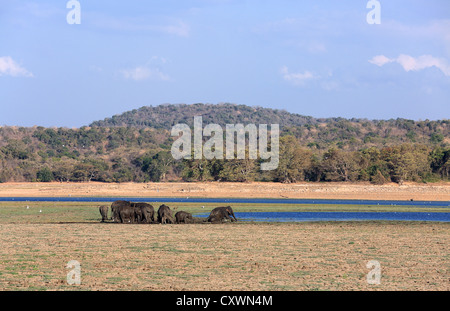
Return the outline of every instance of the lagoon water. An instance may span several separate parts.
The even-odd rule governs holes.
[[[372,200],[325,200],[303,199],[250,199],[202,198],[161,198],[157,197],[139,198],[134,198],[126,197],[122,198],[114,197],[3,197],[0,201],[18,201],[22,202],[26,201],[35,202],[112,202],[118,200],[125,200],[137,202],[188,203],[210,203],[225,204],[229,205],[242,203],[265,204],[307,204],[316,205],[320,204],[335,205],[357,205],[372,206],[376,205],[385,206],[399,206],[429,208],[444,208],[443,212],[429,212],[425,211],[421,212],[241,212],[235,212],[236,217],[242,221],[288,222],[307,221],[345,221],[382,220],[405,221],[431,221],[450,222],[450,212],[444,210],[450,208],[450,201],[402,201]],[[196,215],[196,217],[207,217],[207,214]]]
[[[294,222],[317,221],[353,221],[376,220],[399,221],[429,221],[450,222],[450,213],[442,212],[358,212],[246,212],[240,213],[236,212],[235,215],[240,221],[273,222]],[[206,217],[209,215],[204,214],[195,216],[202,217]]]

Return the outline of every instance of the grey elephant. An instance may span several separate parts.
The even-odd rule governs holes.
[[[237,218],[236,218],[232,209],[230,205],[225,207],[217,207],[212,210],[207,220],[207,222],[221,222],[225,219],[227,219],[231,221],[237,221]]]
[[[113,202],[111,206],[112,218],[114,222],[127,223],[134,223],[135,221],[135,210],[134,208],[129,201],[118,200],[118,201]]]
[[[192,214],[189,213],[184,211],[180,211],[175,214],[175,219],[177,224],[185,223],[185,224],[194,222],[193,221],[193,219]]]
[[[135,222],[140,223],[150,223],[154,221],[154,217],[155,213],[153,206],[147,203],[143,203],[140,202],[136,203],[132,203],[130,204],[134,207],[135,213]]]
[[[162,224],[164,224],[171,223],[171,224],[175,223],[175,221],[172,215],[172,211],[171,210],[168,206],[163,204],[163,205],[160,206],[158,210],[158,216],[157,221]]]
[[[109,206],[105,205],[101,205],[100,207],[99,205],[99,211],[102,217],[102,218],[101,222],[105,222],[108,218],[108,212]]]

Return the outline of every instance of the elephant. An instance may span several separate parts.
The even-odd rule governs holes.
[[[101,222],[105,222],[105,220],[107,220],[109,206],[105,205],[101,205],[103,206],[99,206],[99,211],[102,217],[102,218]]]
[[[175,223],[175,221],[172,215],[172,212],[168,206],[163,204],[163,205],[160,206],[158,210],[158,222],[162,224],[171,223]]]
[[[139,223],[148,223],[153,222],[155,213],[154,210],[153,206],[147,203],[132,203],[130,204],[134,207],[135,217],[135,221]]]
[[[220,222],[224,220],[224,219],[228,219],[231,221],[237,221],[237,218],[236,218],[232,209],[230,205],[225,207],[217,207],[212,210],[207,220],[207,222]],[[231,219],[230,215],[231,216],[233,217]]]
[[[113,221],[114,222],[119,222],[119,211],[120,207],[125,205],[130,202],[126,201],[118,200],[120,201],[114,201],[111,205],[111,218]]]
[[[175,214],[176,223],[179,224],[183,223],[187,224],[188,223],[192,223],[193,221],[192,214],[189,213],[184,211],[180,211]]]
[[[134,223],[135,221],[135,216],[134,207],[130,204],[132,203],[128,201],[118,200],[120,201],[116,201],[111,204],[112,218],[114,222],[129,223]]]

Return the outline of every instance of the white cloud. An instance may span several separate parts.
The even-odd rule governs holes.
[[[380,55],[373,57],[369,62],[378,66],[382,66],[390,62],[394,61],[395,60],[390,59],[383,55]]]
[[[121,72],[124,78],[127,79],[131,79],[136,81],[140,81],[144,80],[149,79],[164,81],[169,81],[170,77],[166,74],[162,72],[158,69],[151,68],[144,66],[138,66],[138,67],[130,69],[122,70]]]
[[[320,88],[326,91],[339,91],[341,88],[341,84],[333,75],[333,73],[330,69],[328,72],[320,74],[314,73],[310,71],[307,71],[295,73],[290,72],[287,66],[283,66],[280,71],[284,80],[296,86],[303,87],[307,85]]]
[[[383,55],[379,55],[372,58],[369,62],[378,66],[382,66],[388,63],[395,62],[401,65],[405,71],[417,71],[422,70],[428,68],[435,67],[442,71],[446,76],[450,76],[450,66],[446,59],[441,58],[437,58],[430,55],[423,55],[415,58],[409,55],[402,54],[395,58],[389,58]]]
[[[450,76],[450,67],[445,59],[436,58],[429,55],[424,55],[417,58],[412,57],[408,55],[401,55],[397,58],[397,62],[407,71],[415,71],[422,70],[426,68],[435,67],[441,70],[446,76]]]
[[[305,71],[304,73],[290,73],[288,68],[287,66],[283,66],[280,71],[283,77],[283,79],[295,85],[304,85],[306,81],[316,78],[314,74],[309,71]]]
[[[151,74],[149,69],[145,67],[136,67],[136,68],[124,70],[122,72],[124,78],[128,79],[132,79],[136,81],[144,80],[149,78]]]
[[[15,77],[33,77],[33,74],[15,62],[11,57],[7,56],[3,57],[0,57],[0,76],[5,75]]]
[[[122,70],[121,73],[125,79],[131,79],[136,81],[140,81],[149,79],[161,81],[171,81],[170,77],[162,71],[161,67],[169,61],[165,58],[157,56],[152,56],[148,62],[144,65],[129,69]]]

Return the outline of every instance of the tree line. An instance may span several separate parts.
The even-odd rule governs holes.
[[[222,160],[206,160],[208,159],[174,161],[169,152],[163,151],[154,155],[147,154],[139,158],[136,162],[137,166],[146,174],[150,181],[166,181],[170,180],[197,181],[222,181],[235,182],[268,181],[287,183],[306,181],[318,182],[323,181],[333,182],[342,181],[367,181],[377,185],[392,182],[401,183],[405,181],[426,182],[434,182],[449,179],[450,167],[450,148],[437,147],[432,149],[424,145],[404,144],[397,146],[381,148],[373,147],[356,151],[348,151],[332,148],[322,153],[315,152],[298,144],[294,136],[285,136],[280,139],[280,156],[278,168],[272,171],[260,171],[261,160],[242,159]]]
[[[281,110],[230,104],[202,104],[186,105],[173,105],[147,106],[78,128],[15,127],[9,126],[0,127],[0,182],[23,181],[92,181],[113,182],[182,181],[271,181],[287,183],[306,181],[368,181],[379,184],[387,182],[418,181],[430,182],[449,179],[450,120],[416,121],[403,119],[379,120],[333,118],[320,119],[294,114]],[[260,170],[261,160],[190,160],[174,161],[170,152],[174,139],[171,135],[171,127],[179,122],[192,126],[194,115],[203,117],[204,125],[214,123],[223,127],[227,124],[280,124],[280,148],[279,165],[276,170],[265,172]]]
[[[0,129],[0,182],[19,181],[44,182],[56,181],[63,182],[86,182],[93,181],[110,182],[215,181],[234,182],[267,181],[290,183],[305,181],[366,181],[376,184],[391,182],[401,183],[405,181],[431,182],[449,179],[450,165],[450,147],[444,144],[420,144],[411,142],[387,146],[369,146],[355,150],[342,148],[338,145],[333,145],[326,149],[320,149],[303,144],[293,133],[284,132],[280,139],[280,152],[278,169],[271,171],[260,171],[261,159],[205,160],[174,160],[170,152],[173,139],[167,131],[152,129],[87,127],[79,129],[47,128],[40,127],[28,128],[4,127]]]

